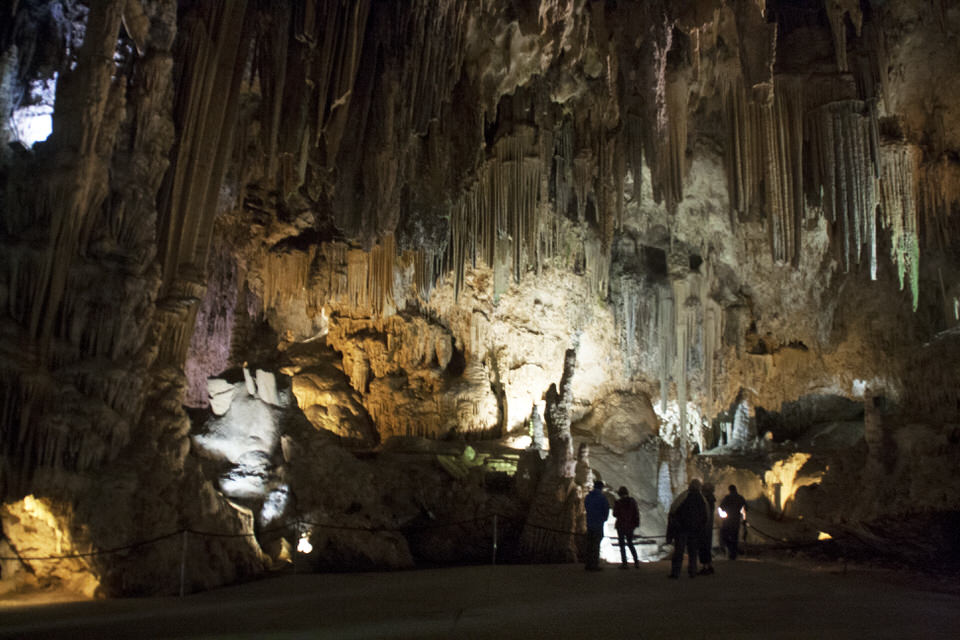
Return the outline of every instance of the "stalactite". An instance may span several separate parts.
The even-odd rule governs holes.
[[[205,284],[195,279],[190,281],[184,277],[176,281],[169,287],[167,295],[158,304],[154,322],[158,336],[159,348],[157,357],[158,361],[165,364],[185,362],[192,335],[199,303],[203,296]]]
[[[844,270],[848,272],[852,263],[859,263],[864,242],[870,247],[875,247],[875,225],[867,219],[873,217],[878,203],[875,141],[878,137],[873,130],[877,124],[872,112],[861,100],[844,100],[828,103],[811,112],[807,120],[808,134],[814,167],[812,185],[814,192],[822,193],[822,206],[829,219],[838,225],[841,238]]]
[[[637,320],[640,310],[640,300],[635,281],[633,277],[625,276],[620,279],[620,296],[618,317],[620,321],[622,343],[627,378],[631,376],[634,370],[633,361],[634,355],[637,349]]]
[[[598,155],[599,159],[599,172],[597,184],[597,204],[599,224],[599,233],[604,250],[608,253],[613,240],[614,232],[622,225],[625,166],[626,161],[620,135],[611,138],[600,136]]]
[[[675,213],[678,205],[683,199],[683,185],[687,171],[686,151],[687,143],[689,89],[688,80],[684,74],[677,74],[665,81],[666,86],[664,95],[666,114],[666,125],[658,141],[657,162],[657,181],[664,195],[668,211]]]
[[[801,242],[801,232],[805,206],[803,187],[803,95],[800,83],[795,79],[785,79],[777,83],[770,121],[776,132],[768,152],[767,171],[767,205],[771,207],[773,220],[770,226],[778,240],[772,243],[775,258],[794,265],[798,265]]]
[[[561,215],[565,215],[569,212],[570,204],[570,195],[574,182],[573,172],[574,168],[574,129],[570,120],[566,119],[562,123],[558,132],[554,137],[553,162],[553,188],[555,195],[555,209]],[[580,206],[578,196],[578,207]]]
[[[644,135],[642,119],[638,115],[627,112],[624,119],[623,142],[625,149],[625,155],[626,167],[630,172],[633,182],[632,197],[636,204],[640,204],[642,200],[643,154]]]
[[[413,279],[416,293],[424,302],[429,301],[432,289],[437,276],[436,264],[436,260],[431,251],[421,249],[404,252],[404,260],[408,260],[412,263],[414,272]]]
[[[601,239],[586,238],[583,244],[586,272],[589,290],[604,299],[608,296],[609,276],[611,260],[611,254],[609,249],[605,248]]]
[[[260,271],[263,284],[262,299],[265,309],[274,309],[302,295],[308,286],[311,269],[316,253],[316,247],[312,247],[307,251],[292,251],[280,253],[268,253],[264,255]]]
[[[159,226],[164,287],[168,290],[173,287],[182,269],[205,268],[212,230],[226,164],[231,155],[247,40],[249,33],[245,27],[247,1],[227,2],[221,0],[192,16],[184,27],[181,42],[188,48],[176,81],[182,88],[175,111],[180,131],[180,143],[158,208],[161,216]]]
[[[322,42],[318,42],[320,54],[318,62],[311,70],[311,77],[316,88],[316,107],[313,129],[318,144],[323,139],[328,166],[334,166],[346,124],[354,85],[359,65],[370,7],[370,0],[357,0],[353,2],[331,1],[321,2],[316,13],[316,24],[323,27]]]
[[[396,247],[393,234],[389,234],[383,237],[370,253],[367,275],[368,279],[367,290],[370,297],[369,303],[372,307],[374,315],[379,316],[391,314],[394,301],[394,292],[393,285],[396,263]]]
[[[761,107],[753,103],[748,97],[741,76],[737,75],[732,78],[721,81],[721,92],[725,129],[727,133],[727,142],[725,146],[725,160],[729,199],[732,212],[732,217],[735,222],[760,201],[760,189],[763,164],[763,140],[759,125]]]
[[[888,144],[880,148],[880,207],[882,224],[891,233],[891,259],[897,267],[901,290],[905,285],[908,274],[912,297],[913,309],[917,310],[919,277],[918,196],[918,187],[920,151],[916,146],[904,144]]]
[[[825,8],[833,36],[836,61],[838,71],[844,73],[849,70],[847,52],[846,22],[845,18],[848,14],[858,37],[860,33],[862,24],[862,16],[859,0],[825,0]]]
[[[502,138],[496,143],[493,155],[478,171],[477,182],[462,195],[451,216],[450,237],[444,263],[453,273],[455,294],[461,290],[467,259],[474,265],[478,258],[495,272],[495,289],[497,296],[504,291],[510,279],[518,281],[526,269],[537,264],[542,233],[550,233],[551,229],[541,220],[543,209],[538,201],[542,178],[537,145],[532,128],[523,127],[513,135]]]
[[[871,22],[863,24],[862,35],[863,45],[860,55],[856,58],[851,70],[857,83],[857,94],[867,100],[876,100],[883,108],[883,113],[891,113],[889,77],[887,71],[889,63],[889,58],[884,31],[876,24]]]
[[[675,333],[676,302],[672,288],[665,287],[660,293],[657,300],[657,332],[659,339],[660,364],[659,368],[660,384],[660,404],[661,414],[666,414],[669,398],[669,382],[675,360],[676,346]]]

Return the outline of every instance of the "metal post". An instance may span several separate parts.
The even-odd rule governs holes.
[[[188,535],[188,531],[184,530],[182,537],[182,550],[181,555],[180,578],[180,583],[179,596],[182,597],[185,595],[185,585],[186,563],[187,541]]]
[[[296,576],[297,572],[297,561],[299,553],[299,542],[301,534],[301,530],[300,521],[299,517],[296,518],[295,539],[294,545],[292,556],[293,554],[293,572]]]
[[[497,514],[493,514],[493,533],[492,556],[492,564],[496,565],[497,545]]]

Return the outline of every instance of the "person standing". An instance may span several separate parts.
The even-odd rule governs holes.
[[[619,498],[615,503],[613,509],[621,558],[621,569],[628,569],[625,545],[629,549],[632,555],[635,568],[640,569],[638,557],[633,541],[633,533],[640,523],[639,509],[635,499],[629,496],[629,492],[625,486],[621,486],[617,491]]]
[[[716,498],[714,494],[714,486],[710,483],[703,483],[702,493],[707,504],[708,512],[707,524],[700,549],[699,558],[702,568],[699,573],[702,575],[710,575],[714,573],[714,569],[712,565],[712,546]]]
[[[685,551],[688,557],[688,575],[692,578],[697,576],[697,559],[707,522],[707,503],[701,492],[701,481],[693,478],[690,482],[687,490],[678,495],[671,506],[668,518],[668,542],[673,541],[674,549],[669,577],[673,579],[679,578]]]
[[[727,550],[729,560],[735,560],[738,554],[738,539],[742,518],[745,519],[746,513],[746,501],[737,491],[737,486],[730,484],[728,495],[724,497],[720,504],[721,527],[720,532],[723,545]]]
[[[604,482],[596,480],[591,491],[584,497],[584,505],[586,513],[587,535],[587,545],[585,563],[586,571],[600,571],[599,560],[600,546],[603,538],[604,526],[609,514],[610,508],[609,503],[603,492]]]

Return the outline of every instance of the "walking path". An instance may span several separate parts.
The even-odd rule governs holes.
[[[732,562],[718,559],[716,575],[667,581],[668,562],[644,564],[639,570],[621,570],[609,565],[600,573],[586,572],[578,565],[479,566],[382,573],[287,575],[181,597],[130,599],[36,605],[0,602],[0,638],[62,638],[79,639],[162,638],[256,639],[333,638],[340,640],[367,638],[601,638],[702,638],[706,639],[837,638],[956,638],[960,627],[960,592],[930,589],[930,581],[891,580],[891,575],[859,570],[743,559]]]

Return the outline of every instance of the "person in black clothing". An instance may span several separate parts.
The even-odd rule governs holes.
[[[615,525],[617,532],[621,558],[621,569],[627,569],[627,559],[625,547],[628,547],[632,555],[635,568],[640,569],[637,552],[633,542],[633,532],[640,525],[639,509],[635,500],[630,496],[626,487],[622,486],[618,489],[619,498],[613,506],[613,514],[616,520]]]
[[[722,522],[721,527],[721,539],[728,552],[729,560],[735,560],[738,554],[738,538],[741,522],[746,512],[746,501],[737,491],[737,486],[730,484],[728,495],[724,497],[720,504]]]
[[[674,550],[669,578],[678,579],[683,563],[683,557],[685,550],[688,557],[688,575],[692,578],[697,576],[697,557],[707,524],[707,503],[701,492],[701,481],[693,478],[690,482],[687,490],[678,495],[671,506],[668,521],[667,539],[674,544]]]
[[[699,555],[699,559],[703,568],[699,571],[700,575],[710,575],[714,573],[714,569],[712,565],[712,546],[715,508],[716,500],[714,493],[714,486],[710,483],[704,483],[702,490],[703,496],[707,503],[708,511],[707,526],[703,537]]]

